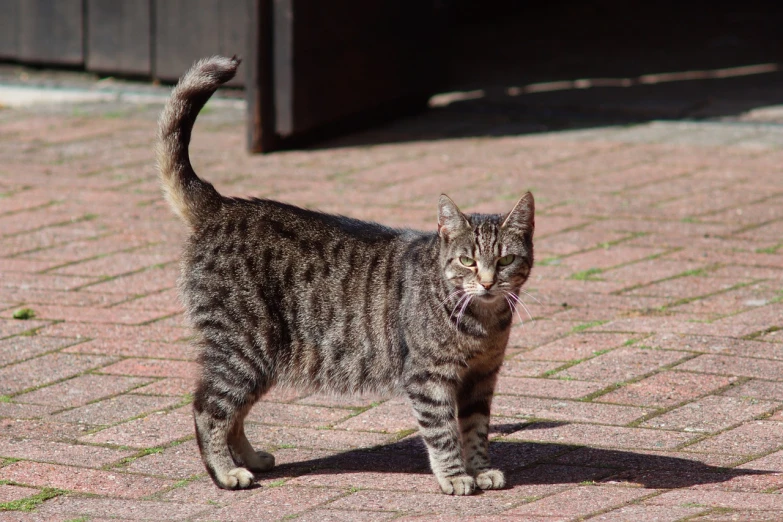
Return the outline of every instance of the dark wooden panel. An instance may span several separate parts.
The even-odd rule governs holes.
[[[272,0],[252,0],[248,21],[248,42],[245,61],[242,66],[246,72],[247,84],[245,88],[247,104],[247,145],[249,151],[258,153],[275,151],[279,146],[275,130],[274,86],[273,75],[273,33]]]
[[[160,0],[155,2],[155,56],[153,69],[156,77],[167,80],[175,80],[185,72],[196,59],[218,54],[229,55],[243,55],[247,47],[248,18],[250,13],[250,0]],[[240,68],[237,77],[228,85],[244,85],[245,68]]]
[[[41,63],[80,65],[84,64],[83,39],[83,0],[22,0],[19,5],[20,22],[18,30],[18,58],[23,61]]]
[[[302,0],[274,0],[275,36],[274,66],[275,82],[276,130],[283,137],[311,131],[320,127],[406,100],[419,104],[429,94],[435,92],[444,76],[443,62],[439,53],[443,35],[443,18],[435,7],[436,0],[398,0],[394,2],[368,2],[364,0],[336,0],[327,3]]]
[[[16,59],[18,56],[18,44],[17,42],[18,36],[20,2],[23,0],[0,0],[0,58],[9,59]]]
[[[87,0],[87,47],[86,66],[88,70],[116,73],[151,75],[151,0]]]

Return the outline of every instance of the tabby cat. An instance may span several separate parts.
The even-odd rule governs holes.
[[[234,489],[251,487],[255,473],[273,468],[274,456],[253,449],[244,432],[244,419],[253,405],[275,384],[331,393],[402,392],[408,397],[429,453],[430,465],[443,493],[459,495],[506,486],[503,472],[491,467],[488,455],[488,425],[493,392],[509,336],[517,296],[533,265],[534,199],[528,191],[507,215],[463,214],[449,197],[440,195],[437,232],[408,231],[303,209],[271,200],[226,198],[194,173],[187,150],[196,116],[219,86],[233,77],[240,62],[235,58],[214,57],[197,62],[174,89],[159,121],[157,160],[166,200],[191,231],[183,252],[179,287],[188,320],[195,329],[202,367],[193,402],[197,440],[206,469],[219,488]]]

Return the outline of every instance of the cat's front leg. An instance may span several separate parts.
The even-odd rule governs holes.
[[[439,384],[426,379],[412,379],[406,386],[406,390],[420,428],[420,434],[427,446],[431,468],[443,492],[454,495],[470,495],[476,490],[476,479],[467,473],[462,452],[459,430],[456,418],[456,392],[454,387]]]
[[[504,473],[497,469],[492,469],[488,452],[488,436],[491,404],[499,368],[499,367],[485,371],[473,372],[465,376],[458,392],[458,416],[467,473],[476,478],[477,486],[481,489],[500,489],[505,487],[506,482]]]

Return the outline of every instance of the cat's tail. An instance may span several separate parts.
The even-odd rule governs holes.
[[[165,198],[176,214],[194,229],[203,218],[215,212],[221,205],[222,198],[212,185],[197,176],[190,162],[188,150],[193,126],[200,111],[219,86],[233,78],[240,62],[236,57],[230,58],[216,56],[197,61],[192,67],[180,80],[174,89],[159,119],[156,152],[157,165]]]

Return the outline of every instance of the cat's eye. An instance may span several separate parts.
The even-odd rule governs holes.
[[[502,257],[498,260],[498,264],[501,266],[507,266],[511,264],[515,259],[515,257],[512,253]]]
[[[459,259],[460,263],[468,267],[472,267],[476,265],[476,261],[473,259],[469,257],[465,256],[461,256]]]

